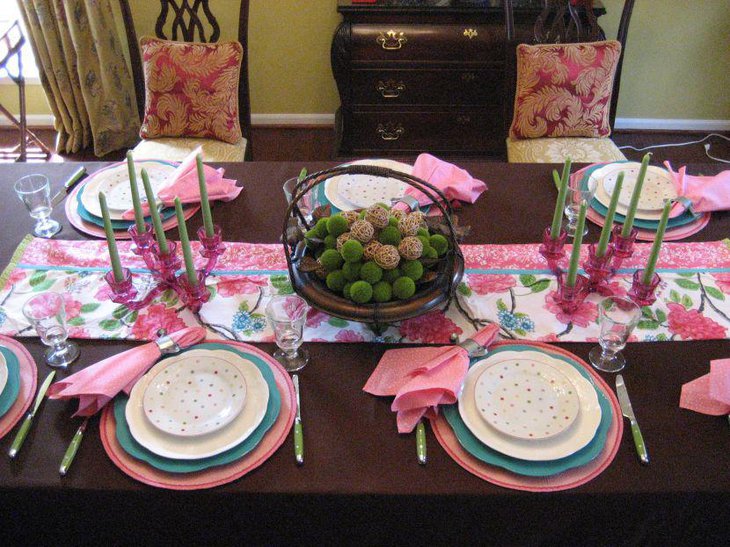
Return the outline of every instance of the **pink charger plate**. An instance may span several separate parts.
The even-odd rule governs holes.
[[[17,423],[29,408],[33,399],[36,390],[38,373],[36,363],[26,348],[14,339],[0,335],[0,344],[5,346],[12,350],[17,357],[19,362],[20,380],[20,386],[18,395],[14,403],[0,419],[0,438],[4,437]]]
[[[696,220],[685,225],[674,228],[668,228],[665,233],[663,241],[677,241],[688,237],[697,233],[706,227],[709,222],[711,213],[704,213]],[[588,208],[586,218],[601,227],[605,224],[605,218],[591,208]],[[637,240],[648,241],[655,241],[656,232],[649,230],[638,229]]]
[[[623,419],[617,398],[607,384],[584,361],[573,354],[560,348],[539,342],[522,341],[516,342],[506,341],[494,343],[493,347],[515,344],[534,346],[553,354],[566,356],[574,360],[590,373],[597,388],[601,390],[610,402],[613,412],[612,421],[608,431],[605,445],[599,455],[592,461],[587,464],[555,475],[544,477],[532,477],[520,475],[500,467],[488,464],[474,457],[462,447],[448,423],[441,413],[430,422],[437,439],[446,452],[463,468],[480,478],[502,487],[533,492],[550,492],[571,489],[588,482],[604,471],[613,460],[619,448],[623,433]]]
[[[127,454],[118,442],[115,435],[116,427],[112,405],[107,405],[103,410],[100,422],[100,434],[103,446],[113,463],[129,476],[141,482],[156,487],[175,490],[194,490],[211,488],[234,481],[263,464],[281,445],[287,437],[293,423],[296,411],[294,386],[288,374],[275,359],[266,353],[250,345],[231,341],[211,340],[206,342],[226,344],[239,348],[260,357],[271,366],[277,387],[281,395],[281,408],[277,419],[258,445],[250,452],[240,459],[228,464],[193,473],[177,474],[159,470]]]

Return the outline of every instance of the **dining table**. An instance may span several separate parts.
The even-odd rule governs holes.
[[[501,488],[464,471],[440,446],[427,426],[428,463],[419,466],[414,434],[398,434],[390,399],[366,394],[362,388],[385,351],[398,346],[384,343],[305,343],[312,360],[300,373],[302,414],[306,452],[305,464],[296,466],[292,436],[260,467],[235,481],[211,489],[183,492],[154,488],[127,477],[108,458],[100,440],[98,415],[92,418],[72,468],[65,477],[58,474],[59,463],[81,420],[73,417],[76,401],[45,400],[17,459],[6,456],[16,430],[0,439],[0,544],[94,543],[129,544],[136,542],[278,544],[288,543],[427,544],[726,544],[730,537],[730,430],[727,417],[710,416],[679,408],[681,385],[707,373],[712,360],[730,357],[729,340],[630,342],[623,351],[628,363],[623,373],[651,458],[649,465],[640,465],[628,426],[614,460],[602,473],[583,485],[559,492],[537,493]],[[476,203],[458,208],[459,223],[472,227],[463,243],[538,243],[552,218],[556,192],[550,171],[561,166],[542,164],[511,164],[468,159],[458,164],[489,187]],[[280,244],[286,204],[282,184],[305,167],[310,173],[337,165],[333,162],[288,161],[219,164],[245,188],[235,201],[213,203],[212,212],[227,241]],[[13,192],[13,182],[25,174],[47,174],[54,192],[79,167],[78,163],[0,164],[0,260],[3,269],[34,223]],[[76,339],[82,356],[66,370],[58,370],[57,380],[139,343],[130,341]],[[685,241],[716,241],[730,237],[730,211],[713,213],[708,226]],[[44,347],[36,336],[17,338],[37,361],[39,383],[51,370],[44,362]],[[55,239],[81,240],[90,238],[71,226],[60,205],[51,215],[63,225]],[[586,361],[593,343],[556,343]],[[688,172],[710,175],[721,171],[717,164],[688,165]],[[203,223],[199,212],[187,222],[191,234]],[[597,241],[600,228],[591,224],[585,242]],[[89,161],[84,165],[90,174],[109,164]],[[256,343],[260,349],[272,354],[274,343]],[[615,375],[599,373],[613,387]],[[167,237],[178,239],[176,228]]]

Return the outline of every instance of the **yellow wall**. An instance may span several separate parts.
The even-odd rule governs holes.
[[[625,118],[706,119],[730,120],[730,5],[727,0],[704,0],[697,2],[670,0],[637,0],[629,34],[618,115]],[[337,93],[331,71],[329,49],[333,32],[340,19],[336,11],[336,0],[251,0],[250,17],[250,76],[253,113],[332,114],[338,105]],[[623,0],[602,0],[610,13],[600,20],[609,36],[614,36]],[[47,114],[49,110],[37,85],[28,90],[30,114]],[[15,90],[9,86],[0,86],[0,102],[16,111]]]

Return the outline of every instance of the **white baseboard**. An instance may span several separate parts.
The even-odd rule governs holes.
[[[45,128],[54,128],[54,117],[49,114],[28,114],[26,117],[28,127]],[[6,118],[3,115],[0,119],[0,127],[14,127],[14,125]],[[15,115],[16,119],[20,116],[16,113]]]
[[[687,119],[665,119],[643,118],[617,118],[615,122],[615,129],[656,130],[699,131],[730,131],[730,120]]]

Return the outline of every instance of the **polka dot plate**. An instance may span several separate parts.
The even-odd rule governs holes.
[[[502,351],[489,356],[473,365],[467,374],[458,403],[458,411],[465,425],[481,443],[505,455],[528,461],[548,461],[568,457],[587,445],[594,438],[601,420],[602,413],[595,388],[574,368],[567,363],[548,354],[537,351]],[[544,438],[521,438],[506,434],[494,427],[484,419],[476,401],[476,384],[484,371],[494,367],[515,367],[516,362],[523,366],[529,366],[534,362],[538,366],[548,366],[566,378],[574,388],[579,402],[579,411],[572,424],[558,433]],[[526,416],[531,416],[531,412],[527,412]]]
[[[477,380],[475,386],[475,400],[477,408],[485,421],[500,432],[520,439],[542,439],[551,437],[564,431],[572,425],[579,413],[579,401],[576,389],[564,374],[550,366],[535,360],[517,360],[503,362],[495,366],[485,368]]]
[[[377,177],[366,175],[342,175],[325,181],[325,194],[335,206],[343,210],[362,208],[366,208],[377,203],[383,203],[390,204],[391,200],[403,196],[409,185],[396,179]],[[401,172],[410,173],[412,169],[410,165],[391,160],[371,159],[353,162],[348,165],[372,165],[389,168]],[[349,205],[349,207],[344,208],[339,205]]]
[[[599,182],[598,187],[601,191],[597,192],[597,198],[608,208],[620,172],[624,172],[624,180],[618,203],[622,208],[616,210],[621,214],[626,214],[628,209],[637,180],[640,167],[640,163],[634,162],[626,162],[622,163],[613,163],[598,169],[593,173],[592,177]],[[671,177],[668,171],[657,166],[648,166],[637,209],[644,213],[641,218],[645,218],[647,214],[654,213],[649,220],[655,220],[654,215],[660,214],[666,200],[677,199],[677,193]]]
[[[7,383],[8,377],[8,367],[4,355],[0,352],[0,394],[2,393]]]
[[[167,367],[148,384],[143,397],[143,407],[148,420],[156,427],[166,433],[188,437],[207,434],[228,425],[241,411],[244,405],[246,390],[245,379],[237,367],[217,357],[197,357],[176,363]]]

